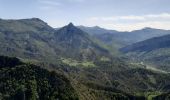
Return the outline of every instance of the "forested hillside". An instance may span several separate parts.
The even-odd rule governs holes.
[[[0,82],[0,99],[3,100],[57,100],[55,99],[64,100],[78,100],[78,97],[74,89],[71,85],[69,80],[65,77],[62,75],[58,74],[54,71],[51,72],[38,66],[23,63],[19,61],[20,60],[16,58],[12,58],[1,56],[0,57]]]

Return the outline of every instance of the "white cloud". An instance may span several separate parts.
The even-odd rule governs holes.
[[[153,14],[147,15],[144,17],[149,18],[170,18],[170,13],[163,13],[161,14]]]
[[[86,20],[87,25],[98,25],[105,28],[114,29],[121,31],[130,31],[143,28],[146,27],[158,28],[163,29],[169,29],[170,31],[170,13],[163,13],[161,14],[151,14],[138,16],[134,15],[120,16],[103,17],[93,17]]]
[[[121,16],[117,18],[120,20],[145,20],[145,17],[141,16],[137,16],[132,15],[128,16]]]
[[[123,24],[119,23],[111,24],[106,24],[108,23],[101,25],[101,26],[105,28],[111,29],[115,29],[121,31],[131,31],[141,29],[145,27],[148,27],[160,29],[164,29],[169,30],[170,28],[170,22],[161,22],[157,21],[153,22],[152,21],[150,22],[141,22],[137,23]]]
[[[129,20],[142,21],[152,19],[170,19],[170,13],[164,13],[160,14],[155,14],[143,15],[139,16],[133,15],[123,16],[119,16],[105,17],[95,17],[89,18],[89,20],[94,21],[100,21],[98,20],[103,21],[114,21],[125,20]]]

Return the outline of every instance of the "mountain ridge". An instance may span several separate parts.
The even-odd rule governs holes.
[[[0,23],[0,40],[1,46],[0,54],[10,56],[15,56],[26,59],[33,59],[41,61],[48,61],[54,62],[56,58],[57,59],[66,56],[64,57],[69,57],[79,59],[79,58],[84,59],[96,59],[98,55],[104,56],[104,54],[109,55],[107,50],[104,48],[93,42],[92,38],[85,32],[76,27],[71,23],[66,26],[61,28],[62,29],[56,30],[54,29],[46,23],[40,19],[36,18],[31,18],[33,19],[10,20],[1,20]],[[79,48],[79,50],[75,49]],[[49,58],[51,59],[47,59],[47,57]],[[8,52],[8,54],[5,53]]]
[[[68,50],[69,51],[74,55],[71,56],[73,56],[77,53],[81,54],[80,55],[80,56],[84,56],[84,54],[88,56],[91,56],[90,52],[95,57],[97,55],[99,55],[103,53],[104,54],[103,56],[108,53],[110,53],[107,50],[101,47],[97,44],[92,41],[90,35],[87,33],[81,30],[75,26],[71,23],[69,24],[68,25],[63,27],[64,28],[60,28],[55,34],[56,35],[55,39],[56,37],[56,42],[60,44],[64,44],[65,44],[66,48],[65,49],[65,54]],[[59,45],[61,46],[63,45]],[[64,51],[64,48],[63,49]]]
[[[155,49],[165,48],[169,48],[170,46],[169,41],[170,43],[170,35],[164,35],[166,36],[156,37],[140,42],[138,42],[129,46],[125,47],[121,49],[120,50],[124,52],[133,51],[138,51],[138,50],[142,52],[143,51],[151,51]]]

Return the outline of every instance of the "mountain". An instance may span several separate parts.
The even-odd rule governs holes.
[[[70,57],[80,59],[96,59],[96,58],[104,56],[109,55],[109,52],[105,49],[100,46],[94,42],[90,36],[85,32],[76,27],[71,23],[70,24],[58,30],[55,34],[55,38],[54,38],[56,43],[62,51],[63,54],[61,54],[67,56],[65,57]]]
[[[136,30],[131,32],[121,32],[112,30],[108,30],[103,28],[97,27],[91,27],[79,26],[79,28],[85,31],[90,34],[93,38],[97,40],[98,44],[102,44],[103,46],[104,47],[111,52],[112,55],[117,56],[121,55],[121,52],[119,52],[119,49],[126,46],[130,45],[134,43],[142,41],[155,37],[157,37],[165,35],[170,34],[170,32],[169,30],[165,30],[149,28],[145,28],[140,30]]]
[[[6,31],[18,33],[23,32],[34,32],[38,33],[43,32],[43,33],[51,31],[53,31],[52,27],[48,26],[49,25],[40,19],[38,18],[30,18],[32,19],[27,19],[11,20],[6,20],[0,19],[0,31],[2,32],[6,32]]]
[[[95,37],[100,40],[107,44],[114,45],[112,44],[116,45],[115,44],[117,45],[114,47],[120,48],[125,46],[130,45],[134,43],[142,41],[155,37],[163,36],[164,35],[170,34],[170,31],[168,30],[155,29],[151,28],[145,28],[141,30],[137,30],[130,32],[120,32],[110,33],[96,34]]]
[[[126,52],[139,52],[137,51],[142,52],[147,52],[163,48],[170,48],[170,35],[164,35],[166,36],[157,37],[146,40],[141,42],[135,43],[132,45],[122,48],[121,51]]]
[[[98,26],[91,27],[81,26],[77,26],[77,27],[86,32],[90,34],[91,35],[99,34],[108,33],[114,33],[118,31],[112,30],[110,30],[102,28]]]
[[[162,35],[170,34],[170,31],[168,30],[159,29],[149,28],[147,27],[141,30],[138,30],[130,32],[127,36],[128,39],[128,35],[130,35],[132,39],[133,39],[131,43],[135,43],[141,41],[155,37],[164,36]]]
[[[90,27],[83,26],[79,26],[77,27],[86,32],[94,38],[92,39],[95,39],[98,44],[101,44],[112,53],[112,55],[116,56],[120,54],[119,53],[117,49],[120,48],[121,44],[121,41],[117,40],[115,36],[117,34],[119,34],[119,32],[115,30],[110,30],[102,28],[98,26]]]
[[[99,26],[92,27],[80,26],[76,26],[80,29],[92,36],[93,40],[97,41],[98,43],[98,44],[102,45],[100,44],[105,45],[102,47],[104,47],[108,50],[114,55],[115,55],[115,56],[120,54],[121,53],[117,50],[128,45],[130,45],[134,43],[142,41],[155,37],[157,37],[165,35],[170,34],[170,31],[168,30],[164,30],[151,28],[147,27],[143,29],[139,30],[137,30],[129,32],[121,32],[113,30],[108,30],[103,28],[97,27]],[[58,30],[61,28],[57,29]]]
[[[3,55],[18,57],[22,58],[25,60],[32,60],[46,62],[55,62],[56,59],[59,59],[65,57],[69,57],[77,59],[95,59],[99,57],[97,56],[104,56],[109,55],[108,51],[92,41],[92,39],[88,34],[81,30],[77,28],[72,24],[70,24],[58,30],[56,30],[40,19],[36,18],[32,18],[33,19],[8,20],[0,20],[0,54]]]
[[[110,39],[114,39],[112,37],[112,35],[109,39],[109,36],[114,34],[114,33],[118,33],[118,31],[105,29],[98,26],[91,27],[83,26],[75,26],[85,32],[89,35],[90,35],[91,39],[92,40],[101,47],[107,49],[113,56],[117,56],[119,53],[117,49],[118,47],[119,49],[119,43],[115,43],[117,42],[113,43],[114,42]],[[62,28],[60,28],[55,28],[55,30],[58,30]],[[106,35],[107,37],[103,36]],[[102,38],[104,37],[104,39]]]
[[[55,56],[54,58],[55,52],[52,47],[51,48],[48,42],[51,37],[53,37],[53,33],[56,31],[46,23],[43,21],[37,18],[33,18],[31,19],[12,20],[0,20],[0,49],[0,54],[3,55],[13,56],[22,58],[27,59],[31,59],[42,60],[42,58],[44,58],[48,57],[52,59],[53,59],[57,58]]]
[[[54,100],[52,99],[58,100],[56,99],[65,100],[78,100],[78,96],[75,91],[70,82],[65,76],[59,74],[54,71],[49,71],[38,66],[33,65],[24,63],[22,63],[19,59],[15,58],[11,58],[3,56],[0,56],[0,64],[4,65],[0,67],[0,75],[1,73],[0,80],[0,99],[3,100],[48,100]]]
[[[152,38],[141,42],[139,42],[120,49],[123,52],[128,54],[129,55],[134,55],[134,57],[138,57],[135,59],[140,59],[144,61],[151,62],[155,65],[155,64],[158,65],[158,68],[168,71],[170,70],[169,66],[170,56],[170,35],[166,35],[164,36]]]

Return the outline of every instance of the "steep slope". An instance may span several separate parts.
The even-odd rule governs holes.
[[[111,52],[112,55],[115,56],[119,55],[119,53],[118,48],[122,47],[122,45],[124,44],[120,43],[124,41],[120,41],[115,38],[115,35],[121,33],[119,32],[114,30],[110,30],[102,28],[98,26],[90,27],[83,26],[79,26],[77,27],[86,32],[94,38],[92,39],[96,41],[95,42],[99,44]]]
[[[49,45],[48,41],[52,36],[55,31],[52,27],[48,26],[46,23],[41,20],[37,18],[33,18],[31,19],[12,20],[0,20],[0,54],[2,55],[15,56],[26,59],[32,59],[41,60],[46,58],[44,57],[48,57],[52,59],[54,59],[57,57],[54,57],[55,53],[54,49]]]
[[[76,27],[71,23],[70,24],[58,30],[55,34],[55,39],[54,37],[55,44],[57,44],[62,52],[61,54],[65,56],[65,57],[69,57],[77,59],[83,59],[85,60],[92,59],[90,60],[99,58],[97,57],[108,56],[109,54],[109,52],[105,49],[101,47],[93,41],[92,42],[92,38],[85,32]]]
[[[51,72],[38,66],[22,63],[16,58],[12,58],[1,56],[0,57],[0,63],[4,65],[0,66],[0,75],[1,73],[0,80],[0,99],[5,100],[48,100],[58,99],[65,100],[78,100],[78,97],[75,91],[70,82],[65,76],[58,74],[55,71]]]

